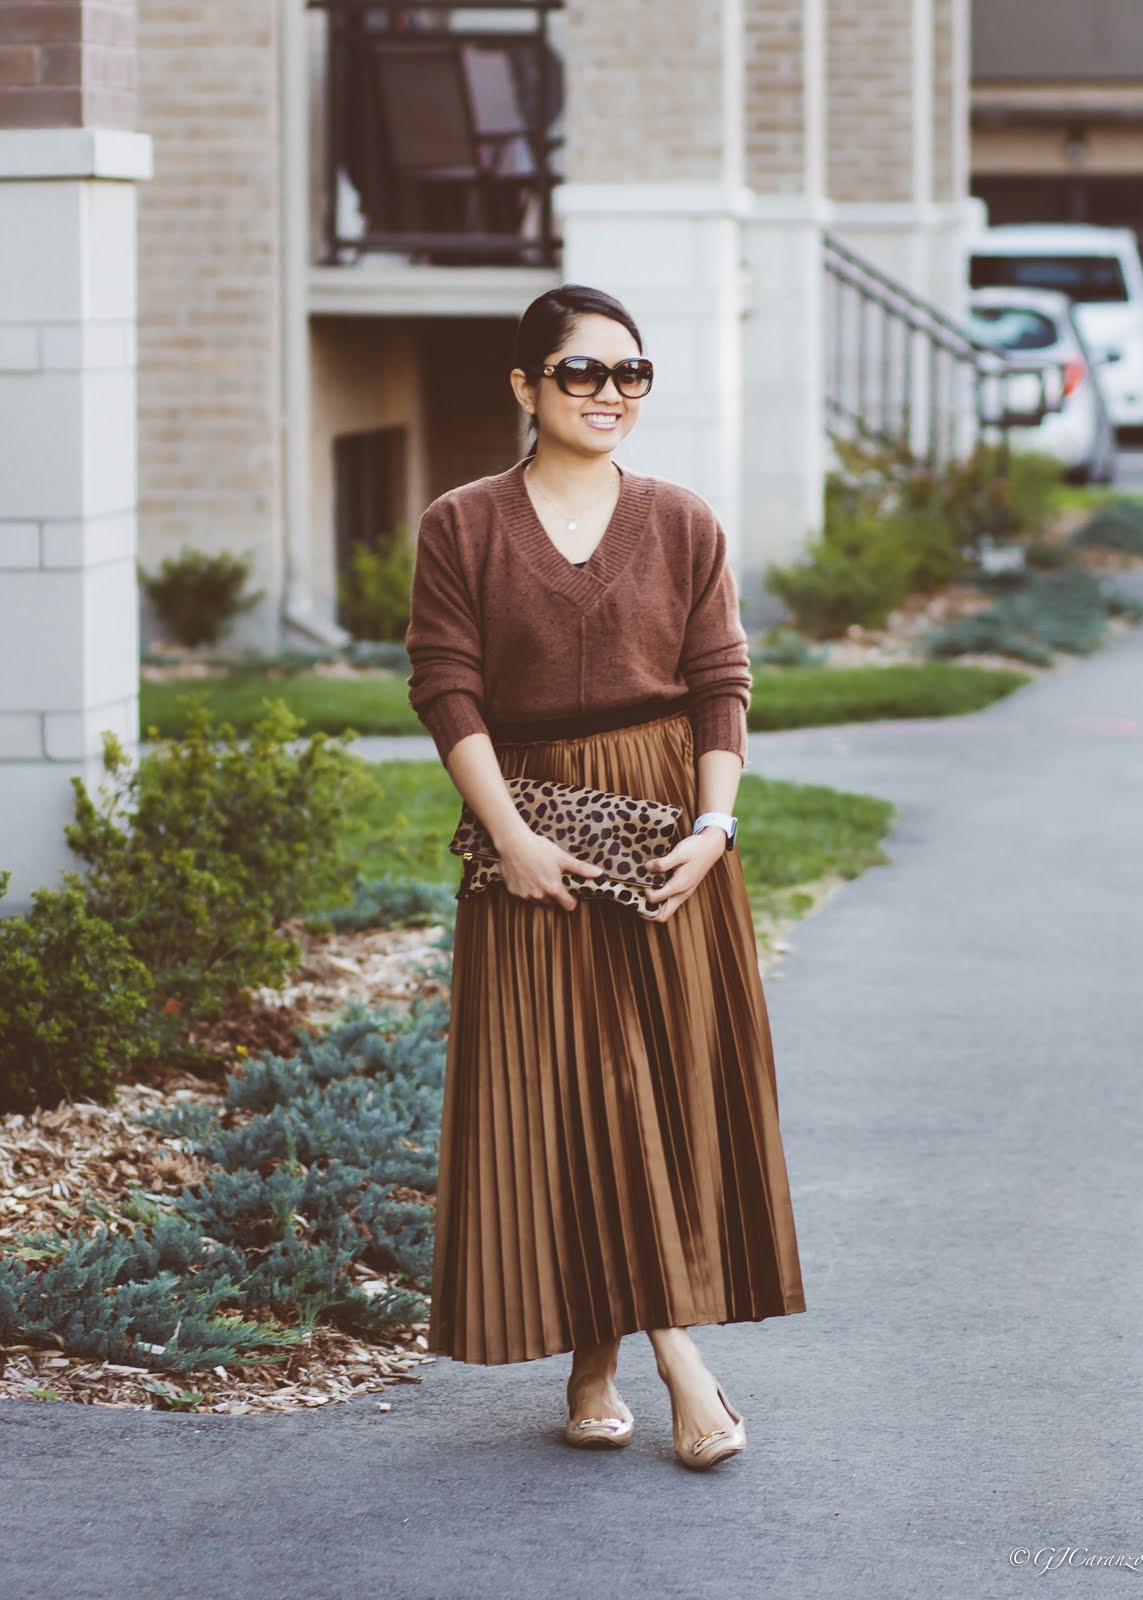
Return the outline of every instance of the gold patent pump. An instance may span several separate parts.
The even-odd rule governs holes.
[[[577,1448],[611,1449],[623,1447],[630,1443],[633,1433],[633,1417],[624,1404],[625,1416],[612,1416],[584,1418],[573,1422],[569,1411],[564,1433],[565,1442]]]
[[[745,1448],[746,1436],[743,1417],[729,1403],[720,1385],[716,1385],[717,1393],[734,1426],[715,1429],[701,1436],[684,1449],[680,1442],[677,1423],[672,1402],[675,1452],[681,1464],[694,1471],[705,1471],[722,1461],[741,1452]]]

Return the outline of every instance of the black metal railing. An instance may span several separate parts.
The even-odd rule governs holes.
[[[1011,430],[1035,425],[1063,402],[1063,374],[1059,364],[1022,361],[982,341],[827,233],[824,237],[827,431],[833,436],[905,451],[933,469],[973,454],[981,444],[996,443],[995,470],[1005,471]]]
[[[365,0],[309,0],[309,6],[327,14],[325,173],[322,234],[324,263],[352,262],[371,250],[397,254],[421,264],[554,265],[560,253],[551,200],[563,141],[557,130],[563,99],[562,67],[551,43],[549,22],[564,0],[509,0],[491,8],[525,16],[532,26],[499,31],[463,24],[464,11],[480,9],[470,0],[428,0],[413,6]]]

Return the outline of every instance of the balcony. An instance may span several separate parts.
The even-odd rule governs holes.
[[[414,6],[377,3],[373,0],[310,0],[309,9],[324,21],[319,72],[311,76],[322,111],[315,128],[319,169],[314,249],[320,280],[331,281],[330,268],[362,268],[370,274],[406,276],[401,269],[433,267],[445,279],[455,276],[444,268],[553,269],[559,262],[560,242],[553,223],[552,192],[561,175],[563,72],[551,35],[563,0],[514,0],[494,6],[429,2]]]

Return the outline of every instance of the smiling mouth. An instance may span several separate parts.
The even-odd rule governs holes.
[[[620,419],[618,413],[595,412],[585,414],[585,420],[589,425],[597,427],[604,426],[609,427],[617,424]]]

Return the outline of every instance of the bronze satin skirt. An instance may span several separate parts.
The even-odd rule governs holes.
[[[428,1349],[467,1363],[499,1364],[531,1360],[644,1329],[748,1321],[805,1311],[800,1265],[779,1124],[773,1053],[749,903],[738,852],[725,853],[686,902],[661,927],[612,902],[583,900],[570,912],[553,902],[526,901],[499,885],[457,902]],[[697,785],[690,718],[679,713],[586,736],[510,743],[493,740],[504,776],[536,776],[679,804],[688,832],[696,815]]]

